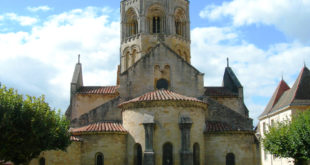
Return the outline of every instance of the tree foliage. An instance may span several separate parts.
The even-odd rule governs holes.
[[[60,111],[57,112],[46,103],[43,96],[37,98],[28,96],[24,98],[23,95],[18,94],[14,89],[8,89],[0,84],[0,156],[0,160],[11,161],[16,165],[21,164],[27,164],[34,158],[38,157],[42,151],[51,150],[65,150],[70,143],[69,123],[64,116],[60,114]]]
[[[278,123],[271,127],[269,127],[269,132],[265,134],[265,138],[263,139],[263,143],[265,150],[269,151],[270,153],[280,157],[287,158],[294,158],[296,162],[303,162],[306,160],[310,160],[310,110],[306,110],[308,111],[300,112],[293,116],[292,121],[289,121]]]

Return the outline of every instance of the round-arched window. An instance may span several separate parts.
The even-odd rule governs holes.
[[[95,157],[95,165],[104,165],[104,155],[101,153],[97,153]]]
[[[158,89],[166,89],[167,90],[169,86],[169,82],[165,79],[162,78],[162,79],[157,80],[156,87]]]
[[[226,165],[235,165],[235,155],[232,153],[228,153],[226,156]]]
[[[45,165],[45,157],[44,159],[43,157],[39,159],[39,165]]]

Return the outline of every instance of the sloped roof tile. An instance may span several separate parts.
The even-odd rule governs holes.
[[[132,103],[146,101],[182,101],[188,101],[199,102],[203,103],[202,101],[197,99],[197,98],[185,96],[176,93],[168,90],[160,89],[162,90],[158,90],[151,92],[149,92],[141,96],[125,102],[119,105],[119,107],[129,103]]]
[[[229,125],[226,123],[218,121],[206,121],[206,131],[207,133],[216,132],[232,131],[233,131],[233,128]]]
[[[117,90],[115,90],[119,87],[117,86],[84,86],[78,89],[77,93],[82,94],[113,94],[117,93]]]
[[[205,87],[205,96],[213,96],[218,97],[216,96],[229,97],[234,97],[238,96],[238,93],[233,92],[227,88],[223,87]]]
[[[85,134],[89,133],[93,133],[110,132],[114,132],[125,133],[127,132],[124,127],[123,127],[121,123],[113,122],[97,122],[99,123],[89,124],[89,125],[78,128],[71,128],[70,131],[73,135]]]

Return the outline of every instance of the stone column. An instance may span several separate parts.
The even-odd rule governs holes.
[[[192,121],[189,117],[181,116],[180,119],[179,126],[181,130],[181,144],[180,159],[181,165],[193,165],[193,154],[190,150],[190,130],[192,125]]]
[[[153,148],[153,136],[155,123],[154,120],[154,116],[147,114],[145,114],[144,117],[144,121],[143,123],[145,131],[145,145],[144,158],[143,165],[155,165],[155,154]]]

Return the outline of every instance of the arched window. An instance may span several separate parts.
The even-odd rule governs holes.
[[[152,30],[153,28],[153,33],[160,33],[160,17],[156,16],[154,17],[153,18],[153,27]]]
[[[226,156],[226,165],[235,165],[235,155],[232,153],[228,153]]]
[[[130,51],[126,52],[125,59],[125,67],[127,70],[130,66],[130,52],[128,52]]]
[[[150,33],[157,34],[165,31],[165,12],[164,7],[158,4],[155,4],[151,6],[147,9],[147,15],[146,13],[147,21],[147,30],[148,28]]]
[[[200,165],[200,148],[198,143],[195,143],[193,147],[193,165]]]
[[[169,143],[165,143],[163,146],[163,165],[173,165],[173,148],[172,144],[168,142]]]
[[[127,33],[126,35],[127,37],[135,35],[138,33],[138,26],[137,15],[134,9],[132,8],[130,8],[126,13],[126,33]]]
[[[157,80],[156,87],[158,89],[166,89],[167,90],[169,86],[169,82],[165,79],[161,78],[162,79]]]
[[[137,143],[136,145],[135,143],[134,150],[134,165],[142,165],[142,149],[141,145]]]
[[[95,165],[104,165],[104,155],[101,153],[97,153],[95,157]]]
[[[134,64],[135,63],[137,51],[134,49],[132,53],[131,62],[131,64]]]
[[[177,8],[179,9],[176,9],[174,18],[175,20],[175,30],[176,34],[181,36],[185,37],[186,27],[186,20],[185,11],[181,8]]]
[[[45,157],[44,159],[43,157],[39,159],[39,165],[45,165]]]
[[[175,23],[176,30],[176,34],[181,35],[182,35],[181,31],[182,25],[181,27],[181,23],[178,19]]]

